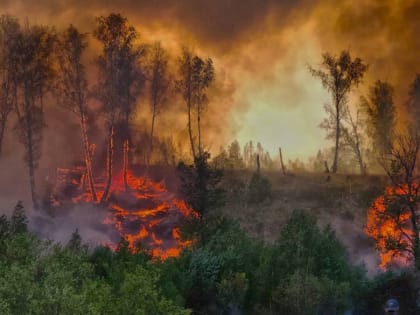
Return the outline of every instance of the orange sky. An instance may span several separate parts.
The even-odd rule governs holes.
[[[210,1],[184,0],[94,1],[72,0],[1,0],[0,12],[15,15],[32,23],[54,25],[58,30],[70,23],[89,33],[93,29],[96,16],[117,12],[127,17],[137,27],[143,41],[161,40],[175,58],[182,45],[190,46],[202,56],[214,58],[217,81],[212,91],[205,124],[208,126],[207,145],[216,152],[220,144],[229,142],[236,138],[242,143],[249,140],[259,141],[275,155],[278,146],[282,146],[286,158],[305,157],[316,154],[317,149],[330,145],[324,138],[324,132],[317,127],[324,116],[323,104],[330,99],[319,82],[308,73],[307,65],[317,66],[321,60],[321,54],[326,51],[337,54],[344,49],[350,49],[352,55],[360,57],[370,65],[365,81],[355,93],[353,99],[357,100],[359,93],[365,93],[371,83],[378,79],[387,80],[396,87],[396,100],[399,105],[405,101],[409,84],[420,71],[419,53],[420,49],[420,1],[374,0],[366,1],[252,0],[216,0]],[[182,108],[174,107],[170,113],[178,116],[176,125],[179,130],[185,129],[184,115],[177,115]],[[173,119],[161,120],[161,126],[173,127]]]

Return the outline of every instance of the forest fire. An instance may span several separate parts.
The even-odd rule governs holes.
[[[412,255],[413,229],[411,220],[412,214],[410,210],[409,203],[414,203],[418,195],[418,184],[413,184],[411,188],[406,184],[395,188],[390,186],[386,187],[384,195],[378,197],[368,211],[367,226],[366,224],[365,232],[376,241],[376,246],[379,252],[381,261],[380,266],[383,270],[392,263],[396,263],[399,265],[408,265]]]
[[[179,228],[179,222],[183,219],[197,217],[197,213],[182,200],[175,198],[173,194],[167,191],[163,182],[155,182],[147,177],[134,176],[130,170],[127,175],[127,189],[126,189],[122,173],[113,179],[108,200],[104,206],[109,212],[104,222],[107,225],[113,226],[120,236],[127,240],[129,247],[132,251],[138,250],[139,243],[144,249],[149,250],[153,257],[163,259],[178,256],[182,249],[192,244],[192,240],[182,240]],[[85,176],[80,172],[83,168],[72,169],[58,169],[56,191],[68,192],[69,186],[74,187],[70,197],[72,203],[94,203],[90,190],[83,189]],[[97,177],[95,184],[96,193],[99,201],[104,191],[105,180]],[[116,243],[106,244],[112,248],[116,247]],[[59,200],[65,198],[61,192]],[[54,205],[59,206],[61,202],[57,201]]]

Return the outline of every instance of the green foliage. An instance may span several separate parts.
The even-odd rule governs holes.
[[[92,252],[82,242],[77,230],[72,236],[69,242],[66,246],[41,241],[27,230],[27,220],[22,206],[18,204],[10,220],[5,216],[0,217],[0,245],[0,314],[27,314],[44,315],[61,314],[66,315],[105,314],[109,315],[126,314],[167,314],[182,315],[191,313],[162,295],[158,286],[159,274],[159,269],[151,265],[148,254],[133,254],[127,250],[127,244],[122,242],[115,253],[106,248],[99,247]]]
[[[237,312],[247,314],[340,314],[352,307],[354,314],[381,314],[383,302],[390,297],[398,298],[405,312],[409,314],[414,311],[416,281],[411,273],[384,274],[370,281],[365,278],[363,271],[350,265],[344,249],[338,241],[331,227],[319,228],[315,217],[302,211],[294,211],[274,244],[265,244],[248,236],[238,224],[219,215],[210,215],[198,222],[201,236],[191,248],[183,251],[180,257],[154,262],[146,252],[131,253],[126,240],[122,239],[115,252],[106,247],[98,247],[92,250],[83,244],[77,229],[66,246],[40,240],[28,231],[26,225],[27,220],[22,207],[18,207],[10,220],[5,216],[0,217],[0,310],[1,314],[110,314],[170,314],[179,315],[190,314],[190,308],[196,314],[228,314]]]
[[[248,199],[249,203],[254,204],[262,203],[263,202],[270,199],[271,197],[271,184],[268,178],[267,178],[260,174],[260,172],[255,172],[252,177],[249,184],[248,191]]]

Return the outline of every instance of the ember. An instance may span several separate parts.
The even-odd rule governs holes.
[[[167,191],[163,182],[155,182],[148,178],[134,176],[129,170],[127,178],[128,186],[125,190],[123,175],[116,176],[112,184],[108,201],[105,206],[109,212],[104,223],[113,226],[118,231],[119,235],[127,240],[132,251],[136,251],[140,243],[150,251],[153,257],[163,259],[179,255],[182,249],[192,244],[192,240],[182,240],[179,229],[179,223],[182,219],[198,217],[197,213],[182,200],[176,199],[174,195]],[[79,169],[73,170],[59,169],[57,189],[72,191],[71,199],[73,203],[93,202],[93,198],[89,191],[83,191],[82,187],[83,173]],[[105,179],[97,178],[95,185],[97,196],[100,201],[105,185]],[[116,244],[107,244],[112,248],[116,248]],[[76,176],[79,170],[80,176]]]
[[[364,231],[376,241],[376,246],[379,251],[381,260],[380,267],[384,269],[393,262],[399,265],[407,265],[410,259],[410,251],[412,239],[411,212],[405,204],[400,202],[405,198],[412,198],[410,191],[418,191],[414,187],[410,190],[408,185],[403,185],[397,188],[387,187],[384,194],[376,199],[371,207],[368,211],[367,225]]]

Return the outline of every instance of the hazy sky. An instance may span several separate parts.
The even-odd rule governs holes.
[[[251,139],[259,141],[275,155],[279,145],[283,148],[286,158],[314,155],[319,148],[328,145],[323,132],[318,126],[324,115],[322,105],[330,99],[319,82],[308,73],[307,65],[317,66],[321,61],[321,54],[326,51],[337,54],[344,49],[349,49],[352,55],[360,57],[370,65],[366,79],[356,92],[354,99],[361,93],[366,93],[368,86],[378,79],[390,81],[396,87],[396,98],[398,105],[405,101],[409,83],[420,70],[419,54],[420,48],[420,1],[375,0],[365,1],[346,0],[342,1],[218,0],[207,1],[195,0],[125,0],[121,1],[77,0],[0,0],[0,11],[28,19],[30,23],[50,24],[59,29],[71,23],[87,32],[93,29],[96,16],[117,12],[127,17],[136,26],[143,41],[161,40],[163,45],[176,55],[182,45],[190,46],[202,56],[213,57],[216,69],[217,83],[212,93],[205,123],[208,127],[207,144],[216,151],[220,144],[229,142],[236,138],[242,143]],[[185,128],[185,122],[179,122],[180,128]]]

